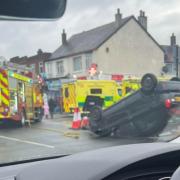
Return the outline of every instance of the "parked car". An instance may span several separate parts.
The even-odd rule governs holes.
[[[121,127],[125,124],[130,123],[137,129],[138,135],[143,136],[148,136],[155,135],[161,132],[166,125],[171,114],[179,115],[180,93],[180,82],[178,79],[174,78],[168,81],[158,81],[155,75],[151,74],[147,74],[142,77],[140,90],[139,90],[124,98],[112,106],[104,110],[102,110],[99,106],[95,106],[91,109],[90,116],[90,128],[92,132],[101,136],[105,136],[110,134],[114,131]]]

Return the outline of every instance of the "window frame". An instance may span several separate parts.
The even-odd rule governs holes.
[[[173,66],[174,68],[173,63],[166,63],[166,65],[168,68],[168,73],[171,74],[175,71],[174,70]],[[171,66],[171,67],[170,68],[170,66]],[[169,71],[170,70],[172,71]]]
[[[56,74],[62,76],[64,75],[64,62],[62,59],[61,61],[57,61],[56,64]],[[59,67],[59,65],[60,65],[60,66]]]
[[[75,56],[77,57],[73,57],[73,72],[82,72],[83,69],[82,56]],[[81,63],[80,66],[81,64],[81,69],[76,69],[75,66],[75,61],[77,61],[78,59]]]
[[[51,77],[52,73],[52,67],[53,67],[51,62],[50,62],[46,63],[47,76],[48,75],[50,75]],[[51,69],[51,73],[50,71]]]
[[[29,65],[33,72],[34,71],[35,73],[36,69],[36,64],[34,63]]]
[[[92,53],[86,53],[85,56],[85,62],[86,70],[87,70],[91,67],[92,63]]]
[[[103,89],[101,88],[91,88],[90,90],[90,94],[95,95],[99,95],[103,94]]]
[[[44,63],[43,62],[39,62],[38,66],[39,65],[39,73],[43,73],[44,72]],[[43,70],[41,71],[41,70]],[[41,68],[42,68],[42,69]]]

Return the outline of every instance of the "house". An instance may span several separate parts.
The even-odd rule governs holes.
[[[10,59],[10,62],[17,64],[24,65],[28,67],[31,67],[36,75],[43,74],[45,72],[44,61],[48,59],[50,57],[51,53],[43,52],[40,48],[37,52],[37,54],[33,56],[27,57],[28,56],[20,57],[14,57]]]
[[[88,69],[92,64],[96,64],[99,72],[110,75],[115,74],[128,74],[141,75],[148,72],[158,75],[162,74],[162,68],[164,65],[164,53],[162,48],[152,36],[148,33],[147,28],[147,17],[145,16],[145,12],[141,11],[138,20],[133,16],[123,18],[121,14],[119,8],[115,16],[115,21],[93,29],[79,33],[74,35],[68,39],[65,30],[63,30],[62,37],[62,45],[56,50],[52,54],[49,59],[45,61],[45,71],[48,79],[59,78],[72,78],[73,76],[80,77],[88,76]]]
[[[180,75],[180,48],[176,43],[176,37],[173,32],[173,34],[170,38],[170,45],[162,45],[162,47],[164,50],[165,55],[164,56],[164,61],[165,65],[163,69],[165,73],[172,75],[176,75],[177,64],[179,64],[178,66],[179,68],[179,73]],[[178,60],[178,63],[177,62]]]

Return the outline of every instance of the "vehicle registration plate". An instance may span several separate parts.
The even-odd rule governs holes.
[[[175,101],[178,102],[180,102],[180,97],[175,97]]]

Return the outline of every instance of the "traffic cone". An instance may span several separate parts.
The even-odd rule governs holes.
[[[74,108],[74,115],[72,125],[72,127],[70,128],[75,129],[80,129],[81,125],[81,114],[79,110],[79,108]]]
[[[81,128],[83,129],[87,129],[89,125],[89,120],[87,116],[84,116],[81,123]]]

